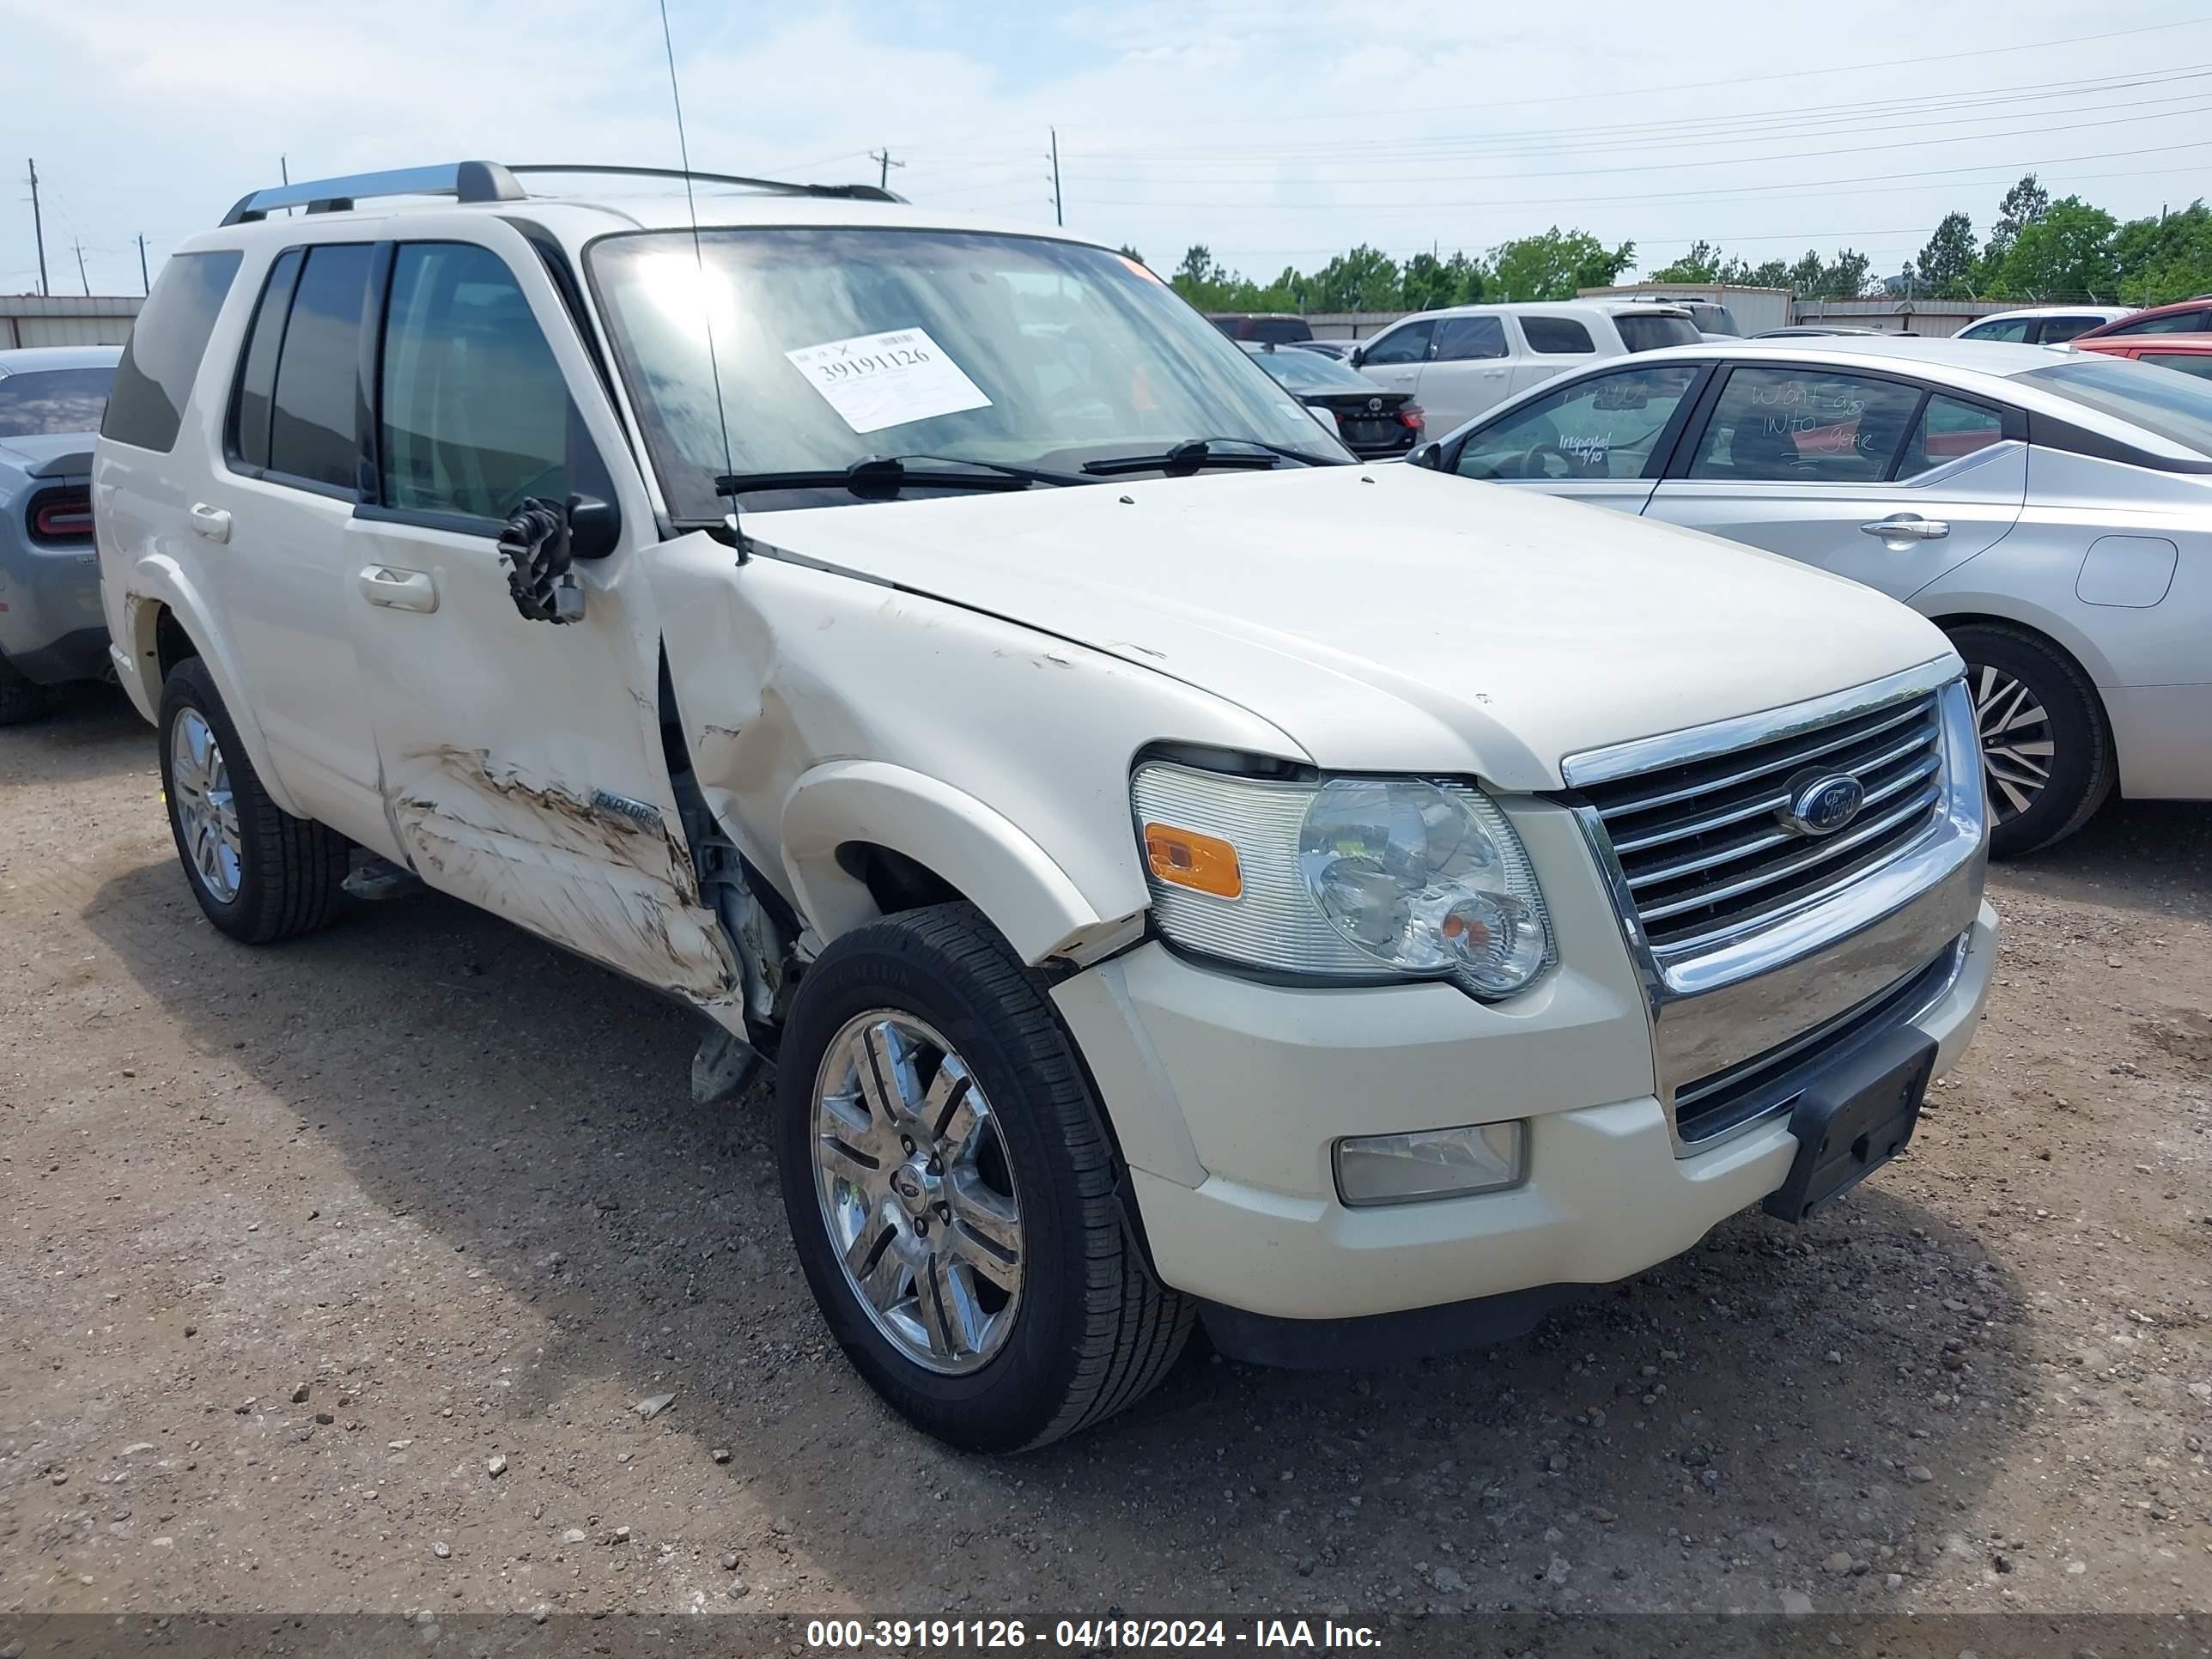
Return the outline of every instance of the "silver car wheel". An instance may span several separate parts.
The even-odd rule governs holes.
[[[1985,780],[1994,823],[2004,823],[2032,808],[2050,783],[2056,745],[2049,714],[2028,685],[1985,663],[1969,669],[1978,730],[1984,757]]]
[[[173,724],[170,740],[172,804],[188,861],[208,895],[220,903],[233,903],[238,896],[242,877],[242,853],[237,807],[225,758],[215,734],[198,710],[186,707]]]
[[[912,1014],[878,1008],[848,1020],[829,1046],[816,1080],[811,1142],[815,1182],[822,1218],[848,1284],[877,1328],[905,1358],[936,1373],[956,1375],[977,1370],[996,1355],[1012,1331],[1021,1303],[1025,1250],[1018,1199],[999,1121],[968,1066],[939,1034]]]

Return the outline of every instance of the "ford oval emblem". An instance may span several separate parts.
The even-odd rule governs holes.
[[[1857,778],[1846,773],[1834,773],[1814,776],[1793,787],[1789,803],[1781,814],[1788,826],[1808,836],[1825,836],[1842,830],[1856,817],[1863,803],[1864,787]]]

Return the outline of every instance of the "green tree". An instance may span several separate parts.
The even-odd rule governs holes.
[[[1609,251],[1594,236],[1582,230],[1563,231],[1555,225],[1543,233],[1505,242],[1490,251],[1490,265],[1496,298],[1504,301],[1559,300],[1571,298],[1580,288],[1609,286],[1634,263],[1634,243],[1626,242]]]
[[[2131,221],[2120,227],[2112,241],[2112,254],[2118,275],[2118,297],[2125,303],[2142,305],[2160,304],[2212,291],[2212,211],[2201,198],[2179,211]]]
[[[2039,184],[2036,173],[2025,174],[2005,195],[1984,254],[1984,270],[1993,272],[1999,270],[2023,228],[2042,216],[2051,204],[2048,191]]]
[[[1782,273],[1783,281],[1768,285],[1790,287],[1802,298],[1844,299],[1863,297],[1868,290],[1870,261],[1868,255],[1844,248],[1832,260],[1826,260],[1812,249]]]
[[[1124,244],[1120,246],[1118,252],[1123,256],[1139,264],[1146,264],[1143,255],[1131,245]]]
[[[1946,214],[1915,261],[1918,283],[1934,295],[1952,298],[1966,296],[1976,264],[1976,246],[1972,220],[1965,212],[1953,211]]]
[[[1996,292],[2028,298],[2110,300],[2117,296],[2121,281],[2113,246],[2118,225],[2111,214],[2072,197],[2046,204],[2021,227],[1997,270]]]
[[[1306,281],[1311,310],[1320,312],[1396,310],[1402,307],[1403,280],[1397,262],[1376,248],[1363,244],[1335,258]]]
[[[1670,264],[1650,273],[1650,280],[1656,282],[1710,284],[1721,281],[1724,263],[1721,250],[1711,243],[1701,240],[1692,244],[1687,252]]]

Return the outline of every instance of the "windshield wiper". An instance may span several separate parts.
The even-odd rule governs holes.
[[[891,498],[908,488],[1004,491],[1020,490],[1039,483],[1068,486],[1091,482],[1081,476],[964,458],[913,455],[902,457],[866,457],[842,469],[802,470],[724,475],[715,479],[715,493],[727,497],[756,491],[790,489],[846,489],[865,498]],[[972,468],[976,471],[943,471],[947,467]]]
[[[1286,458],[1307,465],[1332,465],[1346,464],[1330,457],[1245,437],[1187,440],[1158,454],[1111,458],[1084,463],[1083,472],[1099,477],[1158,471],[1173,476],[1192,473],[1202,468],[1272,470],[1278,458]],[[1261,453],[1215,450],[1213,445],[1242,444]]]

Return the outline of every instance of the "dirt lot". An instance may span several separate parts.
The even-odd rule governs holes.
[[[173,861],[148,728],[106,696],[0,744],[0,1614],[170,1610],[963,1612],[1419,1613],[1425,1609],[2203,1611],[2212,1599],[2212,810],[2118,805],[2065,848],[1995,878],[2006,942],[1987,1024],[1904,1159],[1807,1230],[1741,1215],[1688,1255],[1489,1353],[1373,1375],[1282,1375],[1194,1358],[1158,1396],[1103,1431],[1027,1459],[992,1464],[949,1454],[893,1422],[830,1348],[788,1250],[760,1115],[688,1103],[691,1019],[484,916],[428,895],[359,908],[321,937],[255,953],[204,926]],[[673,1407],[646,1422],[633,1403],[672,1392]]]

